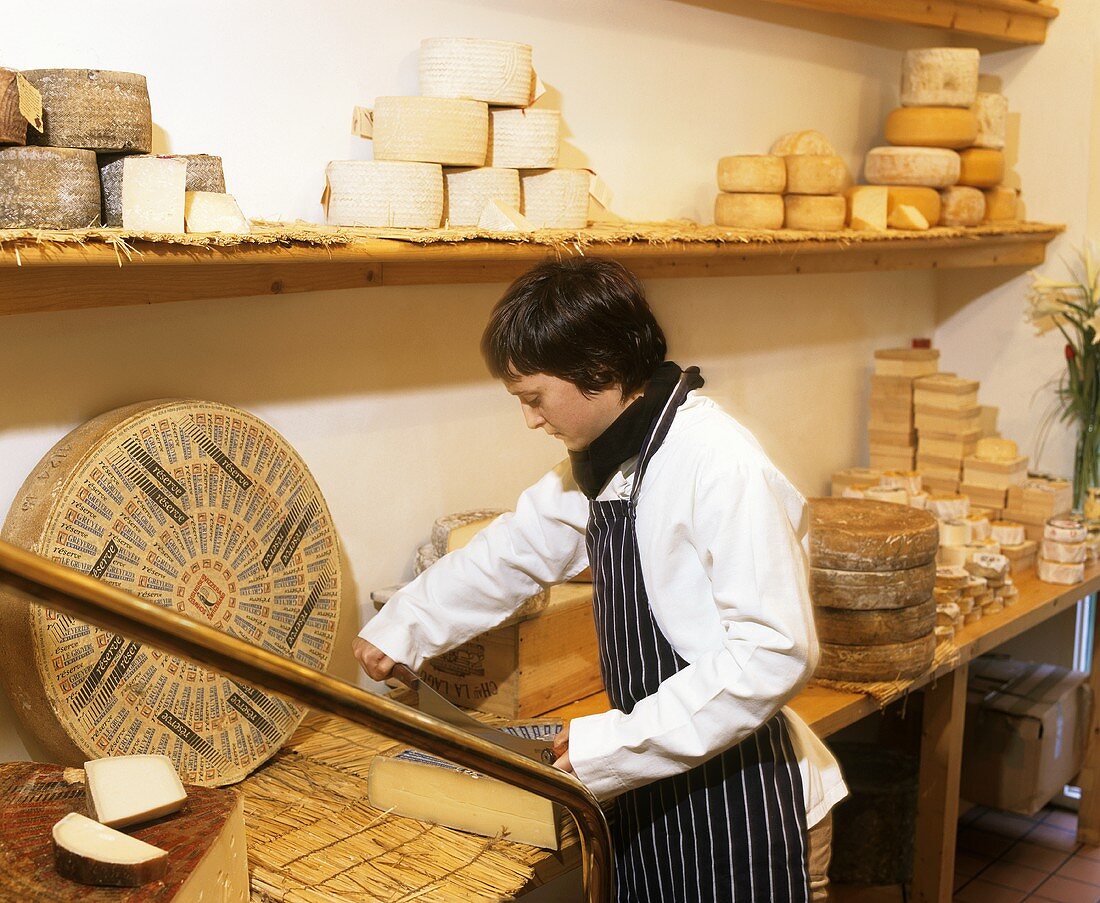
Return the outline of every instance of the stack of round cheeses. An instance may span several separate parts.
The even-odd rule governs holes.
[[[929,669],[935,650],[936,601],[934,596],[938,534],[935,520],[930,514],[908,507],[869,500],[830,498],[811,502],[811,592],[822,656],[815,676],[824,679],[872,682],[915,678]]]
[[[1088,534],[1087,525],[1082,519],[1067,516],[1049,519],[1045,525],[1037,567],[1039,580],[1046,582],[1069,585],[1081,582],[1084,578]]]
[[[998,612],[1004,608],[1006,596],[1005,588],[1011,585],[1008,559],[998,553],[981,551],[972,555],[965,564],[965,568],[974,578],[970,587],[981,616]],[[1013,603],[1017,595],[1014,585],[1007,594]]]

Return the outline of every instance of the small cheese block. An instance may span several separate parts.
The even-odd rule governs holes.
[[[982,597],[988,590],[988,582],[987,578],[967,573],[969,578],[965,589],[966,595],[973,599]]]
[[[444,205],[443,222],[445,226],[476,226],[486,206],[493,199],[518,211],[521,205],[520,177],[517,169],[478,167],[472,168],[444,168]]]
[[[958,184],[984,189],[996,187],[1005,179],[1005,159],[1003,151],[989,148],[971,147],[960,152],[961,167]]]
[[[377,97],[373,113],[373,140],[375,160],[432,163],[453,166],[484,166],[487,156],[489,125],[488,105],[479,101],[437,97],[405,96]]]
[[[939,532],[941,545],[959,546],[969,544],[973,538],[972,524],[965,518],[955,518],[939,521]]]
[[[139,886],[164,878],[168,867],[168,852],[162,849],[109,827],[76,812],[70,812],[52,827],[56,870],[63,876],[83,884],[99,886]]]
[[[961,164],[957,151],[941,148],[907,146],[903,147],[877,147],[868,152],[865,159],[865,176],[868,183],[881,185],[922,186],[933,188],[942,188],[955,184],[958,180]]]
[[[1007,114],[1007,99],[1002,93],[978,92],[972,108],[977,120],[978,130],[974,143],[976,147],[1001,149],[1005,147]]]
[[[443,169],[437,164],[374,160],[331,161],[326,168],[326,221],[329,225],[356,226],[438,228],[441,222],[443,209]]]
[[[96,155],[89,150],[45,147],[11,147],[0,150],[0,228],[19,228],[82,229],[98,225],[100,220],[100,190]]]
[[[847,215],[848,227],[855,230],[880,231],[887,228],[888,202],[888,189],[883,186],[873,186],[862,185],[849,188],[846,194],[848,208]]]
[[[957,604],[961,596],[960,592],[956,590],[950,590],[937,587],[933,591],[933,597],[938,607],[948,604]]]
[[[783,228],[785,209],[783,196],[779,194],[722,193],[717,196],[715,204],[715,223],[720,226],[743,229],[772,230]]]
[[[904,506],[865,500],[819,498],[811,501],[810,550],[812,567],[854,571],[877,571],[905,569],[927,564],[934,560],[939,537],[935,518],[928,513]]]
[[[847,204],[843,195],[815,195],[787,194],[783,199],[785,211],[784,222],[785,228],[806,231],[837,231],[844,229],[847,211]]]
[[[1037,573],[1039,581],[1056,584],[1070,585],[1082,582],[1084,578],[1085,563],[1069,563],[1053,562],[1040,557],[1037,562]]]
[[[936,226],[939,222],[941,214],[941,201],[939,193],[936,189],[918,186],[892,186],[887,186],[887,211],[888,215],[899,206],[906,206],[915,207],[927,221],[930,227]]]
[[[937,564],[942,567],[962,567],[968,560],[967,546],[951,546],[941,545],[938,550],[936,560]]]
[[[901,104],[907,107],[942,106],[951,107],[969,107],[974,103],[977,95],[980,54],[976,48],[924,48],[906,51],[903,62],[901,88]]]
[[[957,185],[941,190],[942,208],[941,224],[945,226],[975,226],[981,223],[985,215],[985,196],[976,188]]]
[[[979,551],[970,557],[965,566],[970,573],[976,576],[998,579],[1002,578],[1008,573],[1009,562],[1006,557],[998,553]]]
[[[491,109],[489,114],[490,128],[485,165],[489,167],[519,169],[535,169],[554,168],[558,165],[560,143],[561,113],[557,110],[531,109]]]
[[[884,129],[884,137],[888,143],[897,146],[914,146],[957,149],[971,147],[977,134],[977,118],[971,110],[953,107],[901,107],[892,111],[887,117]]]
[[[825,643],[820,643],[820,661],[814,675],[818,679],[873,682],[915,679],[925,673],[931,665],[934,657],[936,642],[934,633],[929,632],[927,636],[905,643],[894,643],[878,645],[849,645]]]
[[[937,626],[951,626],[962,614],[960,606],[954,602],[947,602],[937,606],[937,616],[936,620]]]
[[[1018,218],[1019,194],[1017,189],[1003,186],[997,186],[983,191],[985,198],[985,222],[1015,222]]]
[[[960,591],[966,588],[973,577],[963,567],[937,567],[936,572],[936,586],[941,589]]]
[[[1015,546],[1026,542],[1026,532],[1023,524],[1005,520],[999,520],[991,522],[991,537],[1003,546]]]
[[[250,233],[250,224],[241,211],[236,199],[231,195],[224,193],[196,191],[186,191],[185,196],[185,226],[187,232],[245,234]]]
[[[998,437],[984,437],[978,440],[975,452],[975,457],[982,460],[992,462],[1015,462],[1019,456],[1018,447],[1015,441]]]
[[[495,508],[483,508],[466,510],[442,516],[436,519],[431,529],[431,543],[437,555],[441,556],[462,547],[475,535],[503,514],[507,513],[507,509]]]
[[[864,493],[864,498],[895,504],[907,505],[909,500],[907,491],[903,488],[890,488],[879,486],[875,487],[869,487]]]
[[[882,475],[882,471],[870,468],[855,467],[832,473],[831,482],[833,495],[840,495],[838,490],[847,486],[856,485],[870,486],[878,484]]]
[[[737,193],[770,194],[782,193],[786,187],[787,179],[787,165],[783,157],[772,155],[738,155],[719,158],[717,169],[717,183],[720,191]]]
[[[887,224],[890,228],[907,231],[924,231],[930,229],[930,223],[917,207],[901,204],[890,211],[887,218]]]
[[[89,814],[102,824],[116,828],[141,823],[181,810],[187,798],[186,791],[170,759],[163,755],[129,755],[107,757],[84,762],[86,799]]]
[[[149,153],[152,146],[152,126],[151,109],[145,76],[136,73],[81,69],[24,70],[23,75],[41,93],[43,110],[43,131],[28,130],[28,142],[41,146],[82,148],[99,152]]]
[[[103,223],[110,227],[120,227],[122,223],[122,180],[125,161],[129,155],[121,154],[99,154],[98,159],[102,191]],[[170,158],[184,160],[187,166],[186,191],[225,193],[225,185],[221,157],[204,154],[186,155],[163,155]]]
[[[513,232],[519,233],[534,231],[534,225],[516,209],[494,198],[486,204],[477,222],[478,228],[486,231]]]
[[[139,156],[125,159],[123,169],[122,208],[122,226],[128,230],[159,233],[180,233],[184,231],[186,173],[186,162],[178,159],[152,156]]]
[[[1045,524],[1043,534],[1044,539],[1067,543],[1082,543],[1086,541],[1088,536],[1087,527],[1084,521],[1073,517],[1050,518]]]
[[[791,155],[806,154],[832,156],[836,154],[835,149],[823,134],[814,130],[805,130],[786,134],[777,139],[773,144],[770,150],[771,154],[783,157]]]
[[[1070,543],[1044,539],[1040,547],[1040,556],[1049,561],[1067,563],[1081,563],[1086,561],[1087,553],[1087,544],[1083,542]]]
[[[469,99],[502,106],[527,107],[532,101],[535,75],[532,64],[532,46],[523,43],[475,38],[444,37],[421,40],[419,58],[419,82],[421,95],[431,97]]]
[[[992,539],[991,523],[988,517],[983,514],[975,513],[972,509],[965,519],[971,526],[971,536],[974,541],[982,541]]]
[[[850,184],[851,179],[843,159],[836,155],[794,154],[784,158],[786,169],[786,193],[809,195],[835,195],[844,192]]]
[[[837,609],[816,605],[814,612],[814,620],[820,642],[824,643],[846,645],[879,645],[887,643],[903,643],[913,641],[925,636],[933,630],[936,622],[936,605],[931,595],[914,605],[886,612]]]
[[[918,493],[922,490],[922,482],[920,472],[911,471],[886,471],[880,478],[879,485],[891,488],[901,488],[911,495]]]
[[[20,111],[19,102],[19,94],[16,71],[0,67],[0,146],[9,145],[24,146],[26,142],[28,123]]]

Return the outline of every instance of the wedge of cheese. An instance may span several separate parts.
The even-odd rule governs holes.
[[[187,232],[245,234],[250,233],[250,225],[233,196],[225,193],[198,191],[187,191],[185,195],[185,226]]]
[[[54,824],[52,831],[56,870],[63,876],[83,884],[102,886],[139,886],[164,878],[168,867],[168,852],[162,849],[109,827],[73,811]]]
[[[883,186],[854,186],[847,191],[848,215],[848,225],[850,229],[881,231],[887,228],[888,202],[888,189]]]
[[[162,233],[180,233],[184,231],[185,211],[186,161],[174,158],[150,156],[127,157],[123,166],[122,203],[122,227],[128,230]]]
[[[908,231],[923,231],[928,229],[930,224],[923,214],[916,207],[902,204],[896,207],[888,214],[887,225],[891,228]]]
[[[188,796],[170,759],[163,755],[109,756],[85,762],[87,807],[92,817],[104,825],[117,828],[142,823],[181,810]]]
[[[888,191],[887,206],[888,216],[898,206],[905,205],[917,208],[930,226],[938,225],[941,216],[942,206],[940,195],[936,189],[918,186],[886,186]]]
[[[534,225],[515,208],[502,202],[496,198],[486,203],[477,222],[478,228],[489,231],[510,232],[529,232],[534,230]]]

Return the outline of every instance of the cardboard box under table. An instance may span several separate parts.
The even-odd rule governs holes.
[[[970,663],[960,795],[974,803],[1027,815],[1036,813],[1063,789],[1080,771],[1090,715],[1091,697],[1086,674],[1047,664],[1018,661],[1002,656],[982,656]]]

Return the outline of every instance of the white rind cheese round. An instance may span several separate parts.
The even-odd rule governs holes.
[[[976,514],[972,513],[966,516],[966,520],[971,526],[972,539],[975,541],[984,541],[992,538],[991,525],[989,518],[983,514]]]
[[[1023,524],[1007,521],[994,521],[991,525],[991,538],[1004,546],[1012,546],[1019,545],[1026,541],[1026,530]]]
[[[934,188],[945,188],[958,182],[961,166],[960,157],[956,151],[942,148],[914,147],[884,147],[873,148],[865,157],[865,176],[868,183],[892,186],[920,186]]]
[[[779,194],[721,193],[715,198],[715,225],[738,229],[775,230],[783,227],[785,213],[783,196]]]
[[[786,192],[790,194],[813,195],[833,195],[843,193],[851,182],[846,165],[841,157],[832,155],[797,154],[784,157],[786,169]]]
[[[1053,562],[1040,557],[1037,562],[1037,572],[1039,580],[1043,582],[1066,585],[1070,585],[1082,582],[1084,578],[1085,563],[1067,563]]]
[[[559,156],[561,117],[560,111],[535,109],[492,109],[489,113],[489,138],[485,165],[489,167],[523,169],[538,169],[553,168],[557,166]]]
[[[537,228],[581,229],[586,227],[588,221],[590,174],[588,170],[578,169],[547,169],[521,172],[522,214]]]
[[[373,116],[373,140],[375,160],[432,163],[453,166],[484,166],[487,157],[489,116],[487,104],[479,101],[432,97],[404,96],[389,96],[376,98]]]
[[[44,131],[28,130],[28,141],[41,146],[81,148],[102,152],[148,153],[152,147],[152,126],[151,109],[145,76],[134,73],[83,69],[24,70],[23,75],[42,95]]]
[[[419,65],[420,94],[425,96],[474,100],[496,105],[524,107],[532,102],[535,79],[532,64],[532,47],[526,44],[484,39],[447,37],[423,39],[420,46]]]
[[[892,488],[904,488],[908,494],[913,495],[922,492],[922,478],[920,473],[915,471],[886,471],[880,479],[880,485]]]
[[[977,188],[959,185],[955,185],[941,191],[942,210],[941,225],[955,227],[975,226],[982,222],[985,212],[985,197]]]
[[[20,228],[81,229],[100,225],[100,186],[96,155],[89,150],[46,147],[13,147],[0,150],[0,228]]]
[[[443,208],[443,169],[437,164],[385,161],[332,161],[326,169],[328,199],[326,221],[329,225],[391,227],[438,228],[442,220]]]
[[[977,94],[980,57],[979,50],[971,48],[927,48],[907,50],[903,62],[901,89],[901,105],[908,107],[931,106],[968,107],[974,103]]]
[[[787,182],[787,166],[783,157],[772,155],[734,155],[720,158],[717,165],[717,182],[719,190],[724,192],[762,194],[778,194],[785,190]]]
[[[976,576],[995,579],[1001,579],[1009,572],[1009,560],[1002,555],[988,552],[977,552],[964,565],[968,572]]]
[[[835,148],[822,133],[814,130],[805,130],[784,134],[773,143],[769,153],[782,157],[799,154],[830,155],[836,155]]]
[[[1087,553],[1087,544],[1083,542],[1070,543],[1044,539],[1041,545],[1040,556],[1048,561],[1064,563],[1082,563],[1086,561]]]
[[[908,493],[904,488],[898,487],[893,488],[882,486],[870,487],[864,492],[863,498],[895,504],[907,505],[909,500]]]
[[[786,228],[805,231],[838,231],[845,227],[847,215],[847,201],[843,195],[811,195],[789,194],[784,196],[785,217],[784,222]]]
[[[920,146],[958,149],[968,147],[973,144],[978,132],[977,118],[971,110],[951,107],[900,107],[888,114],[884,127],[884,136],[889,144],[900,146]]]
[[[1003,149],[1006,141],[1007,99],[1003,94],[983,92],[978,92],[972,109],[977,119],[977,133],[974,143],[976,147]]]
[[[1087,527],[1084,522],[1072,517],[1062,517],[1049,519],[1044,526],[1044,539],[1067,543],[1078,543],[1086,541],[1088,537]]]
[[[516,210],[520,209],[521,199],[519,172],[515,169],[480,167],[480,168],[444,169],[444,204],[443,223],[448,226],[476,226],[486,205],[491,201],[496,200]]]
[[[105,226],[122,227],[122,178],[125,158],[132,155],[116,154],[100,154],[98,158],[102,197],[102,219]],[[173,158],[186,161],[186,192],[202,192],[225,193],[225,184],[221,158],[213,155],[196,154],[192,155],[164,155]]]

